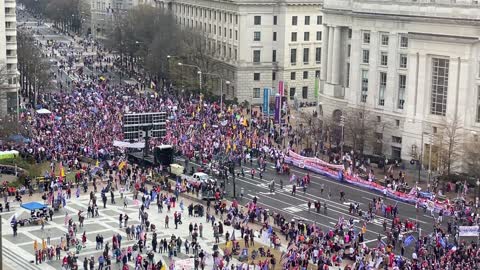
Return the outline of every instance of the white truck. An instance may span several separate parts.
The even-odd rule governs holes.
[[[210,184],[215,185],[216,183],[217,182],[208,175],[208,174],[201,172],[196,172],[191,176],[183,175],[187,180],[188,182],[196,184],[201,184],[199,183],[206,184]]]

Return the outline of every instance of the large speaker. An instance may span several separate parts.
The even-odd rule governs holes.
[[[168,166],[173,163],[173,147],[169,145],[162,145],[154,148],[154,163],[156,164],[160,164],[164,166]]]

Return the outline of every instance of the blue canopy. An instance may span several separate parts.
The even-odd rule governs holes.
[[[32,210],[36,210],[43,209],[47,207],[48,206],[42,203],[36,202],[28,202],[30,203],[25,203],[20,206],[23,208],[32,211]]]

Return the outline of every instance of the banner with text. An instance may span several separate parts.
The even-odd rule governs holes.
[[[479,235],[479,226],[459,226],[459,236],[471,236],[478,237]]]

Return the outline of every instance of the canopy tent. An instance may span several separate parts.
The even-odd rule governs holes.
[[[18,221],[24,219],[28,219],[32,216],[30,215],[31,211],[43,209],[48,207],[48,205],[42,203],[36,202],[30,202],[28,203],[22,204],[20,208],[8,219],[8,222],[11,223],[13,219],[17,220]]]
[[[36,111],[38,114],[51,114],[51,111],[47,109],[43,108],[39,109]]]
[[[48,207],[48,206],[42,203],[36,202],[31,202],[23,204],[22,203],[21,207],[30,211],[35,210],[43,209]]]

